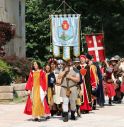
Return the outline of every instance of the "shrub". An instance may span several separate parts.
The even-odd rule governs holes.
[[[9,74],[10,73],[4,72],[0,72],[0,86],[6,85],[10,85],[12,81],[12,79]]]
[[[12,73],[11,68],[12,70],[11,66],[10,66],[5,62],[2,60],[0,60],[0,85],[10,85],[10,84],[12,81]]]

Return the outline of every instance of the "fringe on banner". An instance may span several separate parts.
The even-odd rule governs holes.
[[[66,61],[70,59],[70,47],[63,47],[63,59]]]
[[[80,47],[79,46],[75,46],[74,48],[73,46],[73,53],[75,57],[76,57],[80,56]]]
[[[60,55],[60,47],[58,46],[53,45],[53,54],[55,57],[59,57]]]

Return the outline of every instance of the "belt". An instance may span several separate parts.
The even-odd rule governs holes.
[[[61,86],[61,84],[56,83],[55,85],[57,86]]]
[[[68,87],[71,88],[76,86],[78,85],[73,85],[71,86]],[[67,86],[60,86],[62,87],[67,89]]]

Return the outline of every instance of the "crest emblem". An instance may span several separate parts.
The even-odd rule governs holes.
[[[63,31],[64,30],[68,30],[69,29],[69,25],[67,21],[68,20],[64,20],[62,24]]]
[[[58,27],[59,33],[59,37],[62,41],[68,41],[69,40],[73,38],[73,28],[69,23],[67,20],[63,20],[62,24],[60,24],[62,25]],[[64,44],[64,42],[63,43],[63,45],[65,45],[67,44]]]

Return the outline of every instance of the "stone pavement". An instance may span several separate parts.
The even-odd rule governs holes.
[[[36,122],[31,121],[31,116],[30,116],[23,114],[23,112],[25,104],[23,103],[21,104],[0,104],[0,127],[124,127],[124,103],[122,104],[113,104],[113,106],[106,106],[103,108],[99,108],[98,106],[97,110],[90,112],[92,113],[86,114],[82,114],[82,117],[75,121],[68,120],[70,121],[68,123],[64,123],[61,119],[62,118],[52,118],[49,120],[48,121]]]

